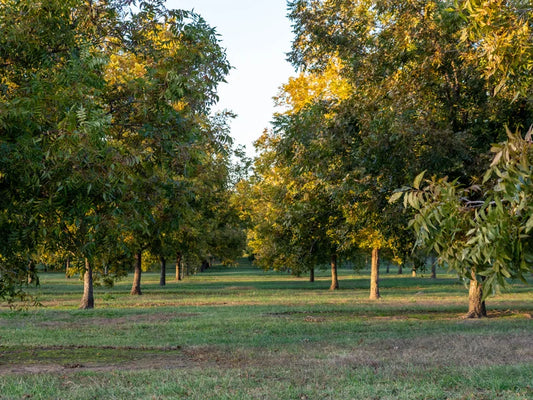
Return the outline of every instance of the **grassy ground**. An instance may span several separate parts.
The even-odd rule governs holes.
[[[383,274],[381,284],[382,300],[368,301],[368,271],[341,270],[341,290],[330,293],[327,272],[319,272],[316,283],[279,273],[265,273],[245,266],[234,269],[215,269],[178,283],[171,280],[165,288],[159,287],[158,273],[143,274],[143,296],[129,296],[131,280],[125,279],[112,288],[96,288],[96,310],[77,311],[83,285],[77,278],[66,280],[62,274],[43,274],[40,288],[31,289],[43,306],[21,311],[11,311],[6,307],[0,308],[0,399],[6,399],[418,399],[533,399],[533,292],[529,286],[516,284],[513,291],[488,299],[490,318],[483,320],[461,319],[467,308],[467,290],[452,276],[440,274],[439,279]]]

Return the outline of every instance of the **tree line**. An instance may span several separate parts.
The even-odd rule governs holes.
[[[215,31],[195,12],[166,9],[163,1],[1,0],[0,15],[0,297],[14,296],[39,262],[67,262],[74,259],[86,282],[81,308],[93,307],[92,276],[122,277],[135,262],[132,294],[140,294],[143,252],[161,260],[163,285],[167,260],[198,265],[212,256],[228,263],[241,254],[246,242],[259,267],[313,275],[317,265],[331,265],[331,290],[340,288],[336,270],[341,260],[355,260],[363,251],[371,257],[370,299],[379,299],[379,264],[384,255],[401,264],[421,265],[428,256],[454,271],[470,285],[469,317],[486,316],[484,299],[512,279],[523,279],[531,271],[533,222],[531,126],[533,122],[532,70],[533,66],[532,7],[528,0],[455,1],[337,0],[293,0],[287,4],[295,35],[289,59],[299,73],[284,84],[275,100],[282,110],[274,115],[272,125],[255,144],[259,154],[248,177],[246,163],[237,166],[228,126],[231,112],[212,114],[211,109],[217,100],[217,87],[231,68]]]
[[[168,259],[196,265],[212,256],[229,263],[241,253],[245,238],[238,216],[230,202],[231,186],[238,173],[233,161],[234,153],[227,121],[234,116],[229,112],[212,114],[211,107],[217,100],[217,88],[231,68],[215,30],[194,12],[165,9],[164,1],[92,0],[50,0],[39,2],[20,0],[2,0],[0,8],[0,296],[6,298],[19,293],[20,283],[32,278],[37,263],[70,263],[71,271],[78,269],[84,277],[84,293],[81,308],[93,308],[93,276],[121,277],[128,272],[135,258],[133,294],[141,294],[142,255],[147,252],[160,259],[163,269]]]

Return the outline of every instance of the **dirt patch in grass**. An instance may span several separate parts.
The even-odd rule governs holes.
[[[347,310],[325,311],[292,311],[280,312],[264,313],[263,316],[267,317],[288,318],[302,316],[305,322],[312,322],[334,320],[340,318],[349,318],[371,320],[381,321],[398,320],[405,320],[434,319],[443,320],[452,319],[459,320],[462,314],[449,312],[445,313],[439,310],[414,310],[392,309],[382,309],[375,312],[360,312]]]
[[[475,366],[508,365],[533,362],[533,334],[493,335],[452,335],[436,337],[419,337],[411,339],[399,339],[373,343],[365,345],[363,340],[358,346],[331,358],[330,362],[337,365],[364,366],[381,366],[387,364],[402,366],[430,367],[435,366],[460,366],[464,367]]]
[[[332,320],[340,318],[353,318],[380,321],[409,320],[451,320],[460,321],[466,314],[466,312],[444,312],[440,309],[417,309],[395,308],[392,307],[388,308],[382,308],[378,310],[361,312],[348,310],[333,310],[315,311],[296,310],[266,313],[262,314],[265,317],[269,317],[288,318],[302,316],[306,322],[312,322]],[[488,317],[493,319],[502,318],[520,318],[529,319],[533,318],[531,313],[515,310],[496,310],[489,310]]]
[[[52,320],[35,322],[36,327],[51,327],[93,326],[104,325],[113,325],[118,327],[126,325],[130,326],[137,323],[165,323],[175,319],[191,318],[199,315],[198,313],[145,313],[141,314],[134,314],[118,317],[97,317],[77,318],[73,321],[72,319],[68,319]]]
[[[361,340],[353,347],[325,346],[310,342],[288,349],[259,349],[253,348],[234,350],[215,346],[169,347],[162,347],[58,346],[23,348],[0,347],[0,375],[14,374],[59,373],[63,374],[80,371],[143,370],[152,369],[179,369],[211,367],[224,369],[231,368],[241,369],[292,366],[320,366],[328,368],[332,365],[355,368],[367,367],[377,369],[386,368],[401,372],[408,368],[436,368],[449,366],[458,367],[525,364],[533,363],[533,333],[529,334],[475,336],[469,335],[450,335],[436,337],[374,341],[370,338]]]

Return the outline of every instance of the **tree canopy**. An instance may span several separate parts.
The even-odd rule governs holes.
[[[86,259],[89,266],[115,265],[119,275],[129,257],[146,249],[161,253],[168,239],[185,225],[197,222],[191,215],[201,215],[200,220],[213,219],[197,206],[214,193],[227,197],[232,142],[222,121],[227,117],[211,116],[211,106],[218,100],[216,89],[231,68],[215,31],[195,12],[166,9],[162,1],[88,1],[78,0],[37,2],[5,0],[0,9],[0,150],[0,230],[4,233],[0,251],[0,268],[2,280],[14,283],[24,280],[28,262],[38,262],[42,252]],[[2,290],[15,287],[2,284]]]
[[[283,86],[279,99],[286,110],[275,117],[273,132],[261,141],[256,180],[250,192],[257,197],[257,204],[271,206],[273,211],[267,214],[266,206],[252,232],[254,250],[271,264],[274,252],[282,264],[300,258],[298,247],[287,243],[328,243],[319,250],[322,257],[329,252],[350,252],[357,248],[390,249],[399,261],[409,258],[415,238],[406,225],[413,215],[403,212],[400,204],[387,202],[396,189],[410,183],[422,171],[467,185],[481,183],[490,159],[491,144],[505,140],[504,125],[512,130],[525,129],[533,123],[531,95],[531,6],[526,2],[465,2],[410,1],[299,0],[288,3],[295,36],[289,59],[301,73]],[[322,231],[309,227],[315,220]]]

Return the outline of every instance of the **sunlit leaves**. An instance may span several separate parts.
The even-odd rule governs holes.
[[[283,85],[280,95],[277,98],[278,105],[287,107],[287,113],[299,113],[304,107],[309,106],[316,102],[323,101],[335,103],[345,100],[350,96],[352,89],[348,80],[342,76],[341,69],[343,68],[341,60],[333,58],[328,64],[323,71],[317,72],[303,72],[298,76],[293,78],[289,78],[289,82]]]
[[[111,54],[110,59],[105,71],[105,78],[107,83],[111,85],[117,85],[117,89],[120,90],[120,85],[124,85],[136,79],[144,77],[146,74],[146,67],[141,64],[143,60],[139,60],[138,57],[133,54],[126,54]]]
[[[531,2],[527,0],[514,0],[510,1],[498,0],[461,0],[456,2],[455,9],[468,23],[462,30],[462,41],[467,41],[474,44],[475,53],[471,55],[478,60],[480,68],[485,76],[493,82],[492,94],[497,95],[502,89],[506,89],[516,96],[527,96],[531,82],[531,74],[533,70],[533,8]]]

